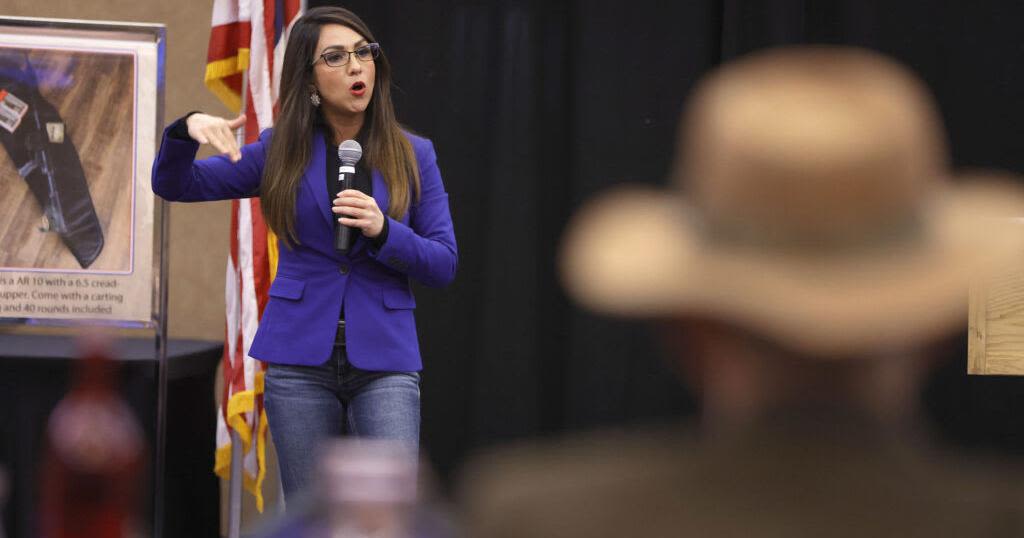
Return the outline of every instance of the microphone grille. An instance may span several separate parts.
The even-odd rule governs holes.
[[[354,166],[362,157],[362,147],[357,141],[349,139],[342,142],[338,148],[338,156],[342,165]]]

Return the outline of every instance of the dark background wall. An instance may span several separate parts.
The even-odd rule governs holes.
[[[462,0],[367,0],[342,3],[365,18],[395,67],[399,116],[409,127],[434,140],[451,202],[461,254],[458,282],[446,290],[419,289],[418,317],[424,356],[424,444],[444,476],[474,450],[502,441],[579,429],[695,416],[694,397],[676,382],[665,355],[642,324],[596,317],[572,307],[560,289],[555,270],[558,239],[571,211],[594,192],[618,182],[664,183],[672,154],[678,117],[687,94],[699,77],[723,61],[766,46],[793,43],[850,43],[888,53],[911,67],[934,89],[947,125],[956,166],[1024,169],[1022,137],[1024,42],[1019,36],[1024,7],[1020,2],[731,0],[653,1],[566,0],[489,2]],[[1024,384],[1016,378],[968,378],[965,374],[965,343],[961,335],[946,344],[925,396],[929,418],[949,441],[1013,452],[1024,448]],[[310,7],[335,3],[310,0]]]

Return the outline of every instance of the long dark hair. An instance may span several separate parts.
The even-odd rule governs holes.
[[[267,224],[287,247],[299,242],[295,229],[295,204],[298,185],[311,157],[314,132],[321,120],[319,109],[311,104],[309,88],[313,85],[312,65],[323,24],[337,24],[350,28],[371,43],[375,40],[365,23],[351,11],[338,7],[319,7],[308,11],[294,23],[288,39],[281,77],[278,114],[263,174],[261,192],[261,208]],[[390,200],[387,215],[399,219],[405,214],[413,200],[420,196],[420,177],[413,149],[396,118],[391,97],[391,67],[383,49],[375,61],[375,79],[374,92],[367,109],[364,125],[365,138],[364,161],[372,168],[380,171],[388,188]]]

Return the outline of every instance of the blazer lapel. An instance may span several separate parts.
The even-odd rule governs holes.
[[[315,198],[315,203],[330,229],[334,230],[334,215],[331,209],[331,205],[326,186],[326,146],[323,134],[317,131],[312,148],[311,161],[302,180],[306,181],[310,192]]]

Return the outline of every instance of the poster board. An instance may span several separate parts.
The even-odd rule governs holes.
[[[88,322],[154,328],[160,315],[162,281],[163,205],[151,192],[150,173],[162,120],[165,44],[163,25],[154,25],[0,17],[0,310],[0,318],[31,323]]]
[[[1024,375],[1024,251],[1013,256],[1007,267],[981,279],[975,279],[971,286],[970,292],[968,322],[968,374],[983,375]],[[997,233],[1024,235],[1024,218],[1009,218],[1001,222]]]
[[[1024,262],[1019,270],[1004,273],[983,282],[977,282],[971,287],[968,335],[968,373],[979,375],[1024,375]]]

